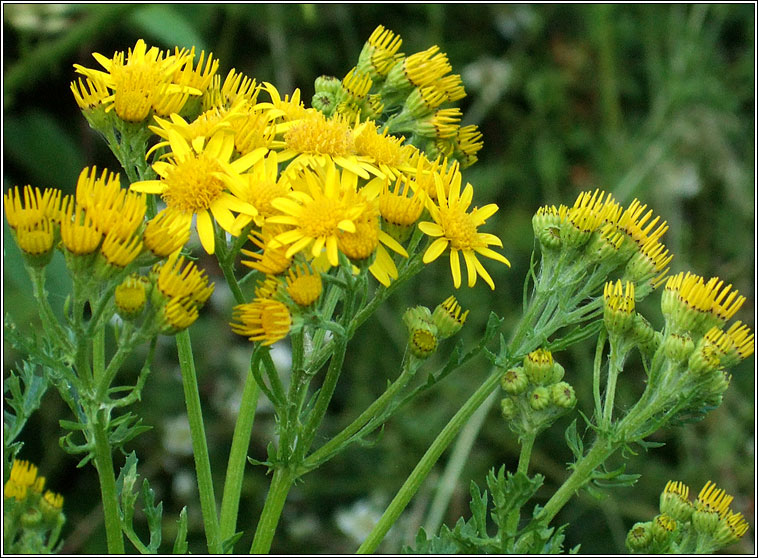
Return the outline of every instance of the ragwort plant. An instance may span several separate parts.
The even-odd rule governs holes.
[[[35,466],[19,459],[23,427],[49,385],[55,388],[72,413],[62,421],[61,448],[95,468],[100,485],[109,553],[125,553],[125,537],[139,552],[157,552],[163,543],[162,508],[145,478],[138,488],[138,457],[125,446],[146,429],[136,407],[148,382],[158,335],[175,337],[191,436],[207,551],[230,553],[244,532],[255,527],[250,553],[268,553],[291,487],[304,476],[381,427],[402,406],[480,356],[490,362],[491,372],[435,439],[357,552],[374,552],[454,437],[491,395],[501,389],[501,414],[522,445],[517,471],[494,467],[487,480],[494,507],[488,522],[488,494],[472,484],[472,517],[430,536],[421,530],[410,552],[522,553],[563,551],[563,527],[551,522],[579,489],[633,484],[637,476],[603,466],[612,455],[656,447],[645,439],[661,428],[698,418],[719,405],[729,382],[728,369],[753,354],[754,336],[741,322],[728,323],[746,299],[721,280],[688,273],[667,274],[673,256],[661,241],[668,225],[637,199],[624,208],[603,190],[582,192],[572,206],[540,207],[532,219],[541,260],[534,257],[524,284],[523,314],[510,336],[499,332],[503,320],[492,312],[481,340],[468,350],[459,342],[438,370],[429,370],[427,359],[464,326],[468,314],[452,295],[433,309],[416,305],[402,316],[408,343],[396,376],[381,395],[339,433],[313,447],[337,386],[351,337],[394,291],[443,254],[449,259],[453,287],[495,286],[483,260],[508,265],[500,238],[482,230],[498,206],[475,204],[475,186],[462,180],[462,170],[475,163],[483,139],[476,126],[461,126],[462,112],[454,104],[466,95],[462,81],[438,46],[405,56],[400,36],[379,26],[365,43],[356,65],[341,78],[319,76],[309,108],[299,97],[230,69],[222,81],[217,59],[193,49],[159,50],[142,42],[109,58],[94,52],[99,69],[76,65],[71,91],[86,120],[108,144],[129,181],[123,189],[117,171],[83,168],[73,196],[27,186],[5,193],[5,216],[25,261],[44,331],[28,335],[6,318],[5,335],[29,357],[9,378],[5,427],[4,547],[11,552],[48,552],[57,549],[64,520],[63,496],[46,491]],[[236,302],[228,317],[232,331],[252,341],[250,363],[234,430],[221,499],[214,491],[189,329],[215,289],[186,246],[194,230],[205,253],[215,257]],[[661,496],[661,514],[629,531],[627,546],[634,552],[711,552],[730,544],[746,533],[747,521],[729,508],[732,497],[708,482],[693,505],[683,482],[671,481]],[[529,475],[530,456],[538,435],[577,406],[573,386],[583,371],[565,371],[553,354],[587,338],[596,338],[595,367],[581,379],[592,382],[594,406],[572,421],[565,436],[574,457],[569,477],[545,504],[525,509],[544,479]],[[255,526],[237,518],[245,469],[250,463],[271,472],[269,492]],[[62,252],[74,287],[65,302],[63,322],[56,318],[45,291],[45,270],[55,250]],[[613,401],[630,351],[640,352],[648,379],[644,392],[634,405],[621,413]],[[260,393],[274,406],[278,429],[264,457],[246,455]],[[636,303],[660,289],[664,328],[657,332],[636,309]],[[147,345],[146,360],[134,384],[124,385],[118,373],[128,356]],[[271,345],[287,339],[293,362],[286,382],[272,361]],[[188,552],[186,508],[180,516],[173,552]],[[138,497],[150,530],[147,542],[134,529]],[[117,449],[128,455],[117,476],[113,456]],[[108,355],[106,337],[116,348]]]

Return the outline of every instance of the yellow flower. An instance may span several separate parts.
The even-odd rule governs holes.
[[[72,198],[68,197],[65,199],[63,211],[64,215],[61,225],[61,238],[65,247],[70,253],[78,255],[85,255],[93,253],[99,246],[102,238],[102,234],[98,229],[90,215],[86,213],[83,209],[76,204]]]
[[[386,129],[381,133],[378,132],[376,124],[372,120],[368,120],[355,129],[354,142],[356,153],[359,157],[368,157],[372,164],[373,168],[379,170],[372,173],[382,177],[396,178],[405,172],[414,172],[414,167],[409,163],[417,148],[409,144],[404,144],[404,138],[390,135]]]
[[[307,248],[313,258],[317,258],[325,247],[330,266],[338,266],[338,245],[339,231],[356,232],[355,220],[363,213],[363,202],[356,194],[357,175],[347,170],[341,172],[333,165],[329,165],[323,177],[311,171],[303,172],[302,179],[309,191],[291,191],[286,198],[279,198],[273,201],[273,206],[283,214],[270,217],[268,222],[289,225],[294,228],[275,236],[276,242],[289,246],[286,253],[288,258]]]
[[[184,221],[185,227],[190,228],[193,214],[197,217],[196,226],[202,245],[210,255],[215,251],[214,219],[222,229],[234,235],[239,234],[232,211],[256,215],[255,208],[241,200],[237,192],[230,186],[231,192],[226,191],[224,181],[218,176],[225,172],[238,173],[244,171],[262,157],[264,152],[258,151],[230,162],[234,149],[233,135],[224,129],[217,130],[208,141],[199,146],[197,141],[191,143],[178,132],[172,129],[167,132],[168,140],[171,147],[171,154],[167,161],[158,161],[152,166],[161,179],[135,182],[130,189],[140,192],[160,194],[167,207],[165,211],[178,214]]]
[[[93,109],[103,104],[105,100],[109,98],[110,94],[108,87],[102,79],[93,76],[93,78],[85,77],[83,82],[81,77],[76,81],[71,81],[70,88],[78,106],[83,110]]]
[[[147,223],[143,232],[143,239],[145,247],[149,250],[156,256],[160,258],[164,258],[176,252],[186,244],[190,236],[190,229],[186,224],[186,220],[181,214],[164,210],[159,213]]]
[[[146,209],[146,204],[143,195],[137,194],[121,188],[119,175],[104,169],[99,178],[97,176],[97,167],[83,169],[79,176],[76,188],[76,200],[78,205],[83,208],[92,219],[97,229],[105,235],[114,234],[123,240],[127,239],[142,225]]]
[[[225,183],[236,192],[241,200],[248,203],[257,210],[255,215],[242,214],[238,215],[235,227],[242,229],[253,220],[258,227],[263,226],[267,219],[280,213],[274,208],[273,201],[278,198],[286,197],[290,189],[287,178],[278,178],[278,153],[272,150],[266,157],[258,161],[246,174],[229,174],[222,177]]]
[[[44,484],[44,477],[37,477],[37,466],[25,460],[14,460],[11,470],[9,478],[4,487],[4,498],[14,498],[18,501],[23,501],[26,497],[28,489],[34,487],[40,478]]]
[[[61,199],[61,191],[53,189],[46,189],[42,191],[35,187],[28,185],[23,188],[23,200],[17,186],[3,195],[5,212],[8,223],[13,230],[20,227],[34,227],[47,218],[59,221],[59,215]]]
[[[283,227],[279,225],[267,225],[262,228],[261,232],[255,231],[251,231],[248,237],[261,251],[261,253],[249,250],[242,249],[240,253],[253,259],[249,260],[241,260],[242,264],[267,275],[277,275],[282,273],[289,268],[292,258],[287,256],[288,246],[272,241],[274,237],[283,232]]]
[[[120,119],[131,122],[138,122],[146,119],[152,109],[157,109],[164,103],[162,114],[179,111],[188,94],[200,94],[200,90],[172,83],[174,74],[186,63],[187,55],[186,51],[180,52],[178,56],[165,54],[156,47],[148,48],[141,38],[129,52],[124,62],[124,52],[118,52],[110,59],[98,53],[93,53],[93,57],[103,66],[105,72],[91,69],[75,64],[76,71],[94,82],[103,84],[114,92],[101,101],[108,111],[114,109]],[[170,106],[164,106],[168,99],[173,99],[178,93],[183,101],[170,103]]]
[[[173,299],[188,298],[196,304],[203,305],[213,292],[214,285],[209,283],[205,272],[197,268],[193,262],[188,262],[184,265],[186,259],[177,252],[170,257],[162,264],[157,267],[157,279],[156,284],[159,290],[166,298]]]
[[[287,168],[294,171],[303,167],[317,168],[331,162],[365,179],[369,179],[369,172],[378,176],[380,172],[368,157],[356,155],[355,134],[349,120],[337,114],[328,119],[321,112],[310,108],[303,118],[280,125],[278,129],[284,132],[283,149],[279,155],[280,162],[292,159]]]
[[[306,307],[311,305],[319,299],[323,289],[321,274],[317,271],[311,270],[308,266],[302,265],[291,267],[286,281],[287,285],[286,289],[287,293],[294,302],[300,306]]]
[[[251,302],[235,306],[233,310],[233,319],[237,321],[230,324],[235,333],[246,336],[252,341],[258,341],[267,346],[287,336],[291,327],[292,321],[290,313],[286,305],[276,300],[268,298],[257,298]]]
[[[459,182],[453,182],[449,194],[445,194],[442,182],[437,181],[437,198],[438,206],[430,205],[429,210],[434,222],[420,222],[418,226],[426,234],[435,238],[424,253],[423,262],[429,263],[435,260],[449,247],[450,251],[450,264],[454,285],[457,289],[461,285],[460,254],[462,254],[466,264],[468,275],[468,286],[473,287],[479,274],[493,290],[495,285],[489,274],[478,260],[477,255],[490,258],[510,266],[510,262],[502,255],[489,248],[490,245],[502,247],[501,239],[492,234],[478,232],[477,228],[498,210],[497,204],[489,204],[481,208],[474,208],[471,212],[467,212],[473,197],[473,187],[468,183],[461,194]]]
[[[379,25],[372,33],[364,45],[359,56],[358,68],[364,71],[368,71],[372,76],[385,77],[397,59],[397,52],[402,43],[401,37]]]

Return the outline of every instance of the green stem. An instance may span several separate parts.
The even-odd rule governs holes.
[[[417,367],[407,366],[397,379],[389,386],[386,391],[368,407],[349,425],[305,459],[298,471],[298,476],[301,476],[317,467],[337,452],[346,443],[372,420],[379,415],[394,398],[396,394],[404,388],[415,374]]]
[[[437,490],[429,510],[424,527],[427,533],[436,533],[442,523],[444,514],[448,507],[463,468],[468,462],[471,449],[487,416],[493,405],[498,399],[494,391],[484,403],[472,416],[470,421],[465,425],[454,446],[442,477],[438,485]]]
[[[617,379],[621,370],[622,360],[619,356],[618,347],[618,341],[610,343],[611,350],[609,359],[608,376],[608,381],[606,387],[605,400],[603,410],[602,424],[605,429],[610,428],[611,424]]]
[[[96,328],[92,341],[92,350],[93,354],[92,358],[93,378],[96,386],[105,372],[105,327]]]
[[[65,331],[56,318],[51,307],[50,307],[45,289],[45,274],[44,269],[34,268],[27,267],[27,269],[32,280],[33,286],[33,292],[37,305],[41,321],[48,338],[52,341],[61,344],[67,352],[73,351],[73,348]]]
[[[117,494],[112,457],[105,424],[98,417],[93,424],[95,463],[100,483],[108,550],[109,554],[124,554],[124,542],[119,519]]]
[[[275,471],[258,524],[249,554],[264,554],[269,552],[274,535],[276,531],[283,507],[288,493],[296,478],[292,470],[283,466]]]
[[[533,447],[536,437],[536,433],[530,433],[521,440],[521,447],[517,472],[526,475],[527,473]]]
[[[219,554],[222,550],[219,527],[219,522],[217,513],[206,437],[205,433],[194,361],[189,333],[186,329],[176,334],[176,340],[180,365],[182,373],[182,380],[194,454],[201,508],[209,552]]]
[[[595,420],[599,421],[602,416],[602,408],[600,390],[600,385],[602,358],[604,348],[607,337],[607,332],[603,327],[599,334],[596,346],[593,368],[593,396],[595,408]]]
[[[498,387],[501,373],[500,369],[496,369],[452,418],[431,445],[398,492],[374,528],[358,549],[358,553],[374,553],[389,529],[397,520],[430,471],[441,455],[472,415],[492,392]]]
[[[547,525],[578,490],[585,486],[591,478],[592,472],[615,452],[618,446],[606,438],[599,438],[593,445],[589,452],[576,463],[572,473],[548,501],[538,517]]]
[[[220,534],[222,542],[229,539],[235,532],[247,454],[255,416],[260,390],[251,371],[249,371],[246,379],[232,441],[225,480],[221,507]],[[257,358],[250,366],[258,366]]]

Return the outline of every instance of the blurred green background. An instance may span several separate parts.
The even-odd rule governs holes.
[[[69,89],[74,63],[99,68],[91,54],[127,50],[139,38],[162,48],[193,45],[220,58],[222,77],[231,68],[276,85],[283,94],[298,87],[308,102],[317,75],[343,76],[354,65],[364,40],[380,24],[401,35],[407,55],[439,44],[464,82],[469,96],[460,103],[467,123],[480,125],[485,143],[478,163],[463,173],[475,187],[477,204],[497,203],[501,208],[485,229],[500,235],[513,268],[488,264],[498,289],[492,293],[483,282],[455,294],[471,314],[461,335],[468,344],[478,340],[491,309],[505,318],[505,334],[519,317],[522,283],[533,246],[530,217],[541,204],[571,204],[580,191],[601,187],[626,205],[637,196],[672,226],[663,240],[675,256],[671,269],[724,278],[749,298],[737,317],[755,329],[755,171],[754,8],[753,4],[683,5],[350,4],[324,5],[233,4],[43,5],[4,4],[4,188],[27,184],[70,191],[85,164],[116,169],[116,161],[80,115]],[[582,553],[623,553],[626,530],[656,514],[658,495],[668,479],[682,480],[696,493],[709,478],[735,496],[732,508],[745,514],[752,528],[730,551],[754,554],[755,502],[755,363],[753,356],[736,368],[723,405],[701,422],[657,433],[654,439],[667,445],[631,460],[626,471],[643,474],[636,487],[613,490],[603,502],[581,493],[556,519],[568,524],[566,549],[580,543]],[[436,434],[489,371],[485,359],[479,359],[400,411],[369,447],[353,447],[299,483],[290,494],[272,553],[352,553]],[[164,507],[166,551],[170,551],[176,518],[183,505],[190,507],[190,551],[204,553],[200,512],[173,339],[164,337],[138,411],[154,429],[130,443]],[[397,293],[355,336],[325,429],[334,433],[359,413],[397,373],[405,340],[400,315],[410,304],[436,305],[453,291],[446,260],[440,259]],[[200,262],[217,281],[217,291],[192,331],[217,494],[221,491],[241,379],[252,347],[227,328],[232,302],[212,258]],[[76,468],[77,459],[60,451],[58,420],[69,412],[52,390],[25,430],[22,457],[37,462],[51,489],[65,494],[65,553],[105,552],[97,479],[93,467]],[[485,419],[444,518],[449,525],[468,512],[470,479],[483,486],[487,469],[503,464],[515,470],[519,446],[494,409]],[[35,327],[35,313],[23,267],[4,223],[4,308],[20,325]],[[540,497],[546,499],[565,477],[570,455],[562,436],[571,418],[563,418],[537,441],[531,470],[547,476]],[[412,541],[444,469],[446,453],[380,550],[391,553]],[[237,549],[247,549],[269,483],[262,467],[248,467],[238,528],[247,531]],[[581,410],[590,410],[592,342],[556,355],[578,393]],[[261,460],[275,427],[271,409],[263,402],[256,420],[250,455]],[[632,361],[620,381],[619,406],[629,405],[640,392],[644,374],[638,361]],[[68,288],[61,259],[56,257],[50,269],[50,294],[59,306]],[[655,294],[641,309],[657,327],[662,323]],[[4,376],[21,356],[4,344]],[[123,379],[134,379],[141,354]],[[286,346],[276,354],[286,362]]]

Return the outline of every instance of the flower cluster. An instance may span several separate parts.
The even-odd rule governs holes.
[[[741,513],[734,513],[730,508],[733,497],[710,481],[705,484],[694,503],[689,500],[689,487],[681,482],[669,481],[660,496],[660,513],[652,521],[636,523],[629,532],[626,541],[627,547],[632,553],[647,554],[674,553],[681,554],[710,554],[735,542],[745,535],[749,526]]]
[[[533,436],[546,428],[576,405],[576,397],[573,387],[562,379],[565,373],[563,366],[554,360],[552,353],[548,350],[540,348],[527,354],[524,358],[522,365],[507,370],[500,378],[500,386],[507,396],[501,400],[501,411],[512,430],[521,436]]]
[[[53,552],[65,519],[62,509],[63,505],[63,495],[44,489],[45,477],[39,476],[37,466],[22,460],[13,460],[9,477],[4,486],[4,542],[6,551],[13,553],[27,553],[36,554]]]
[[[111,281],[116,285],[114,299],[117,311],[124,318],[135,319],[141,314],[152,284],[165,274],[157,273],[149,276],[129,275],[140,268],[161,261],[175,262],[178,252],[187,240],[187,234],[177,228],[176,220],[163,214],[147,221],[145,196],[120,187],[120,176],[105,169],[100,174],[95,167],[83,169],[78,179],[74,196],[62,196],[60,190],[50,189],[41,190],[27,185],[21,191],[17,186],[4,195],[5,213],[13,235],[29,266],[40,270],[49,263],[56,248],[63,253],[68,269],[83,289],[93,295],[106,291]],[[203,274],[202,278],[163,298],[153,297],[155,314],[162,316],[158,329],[164,333],[173,332],[186,328],[196,319],[198,310],[206,301],[212,290]],[[199,274],[193,264],[188,264],[178,282]]]
[[[570,250],[580,265],[601,264],[606,274],[619,270],[623,281],[630,281],[635,284],[638,298],[643,298],[664,281],[673,256],[660,241],[668,226],[637,200],[635,200],[625,209],[609,194],[600,190],[580,193],[573,206],[544,206],[538,209],[532,220],[535,235],[540,243],[544,254],[549,256]]]
[[[499,208],[494,204],[471,208],[475,189],[469,184],[462,185],[461,168],[474,163],[482,142],[477,127],[460,126],[461,109],[451,106],[466,95],[459,75],[453,74],[447,56],[436,47],[406,57],[398,52],[402,39],[380,26],[368,39],[354,68],[341,80],[323,76],[316,81],[316,94],[309,109],[301,102],[299,89],[285,97],[270,83],[258,83],[232,69],[221,83],[217,61],[201,52],[199,63],[194,64],[194,50],[159,51],[139,41],[126,57],[122,51],[110,58],[94,54],[104,71],[75,66],[85,79],[71,85],[76,99],[94,128],[117,125],[91,116],[96,113],[131,122],[143,121],[158,140],[151,149],[153,177],[132,182],[130,191],[158,195],[164,206],[153,220],[171,228],[175,237],[186,241],[193,221],[205,252],[214,253],[222,234],[249,240],[255,246],[244,250],[242,264],[261,273],[262,295],[235,310],[235,331],[268,344],[287,334],[292,316],[317,303],[321,289],[305,275],[324,274],[347,265],[357,274],[367,269],[384,287],[399,277],[398,263],[414,255],[424,234],[430,238],[422,259],[427,264],[448,252],[454,287],[462,284],[461,266],[465,261],[468,286],[473,287],[480,276],[494,290],[494,282],[478,258],[485,257],[509,265],[508,259],[490,247],[503,247],[499,237],[478,230]]]

